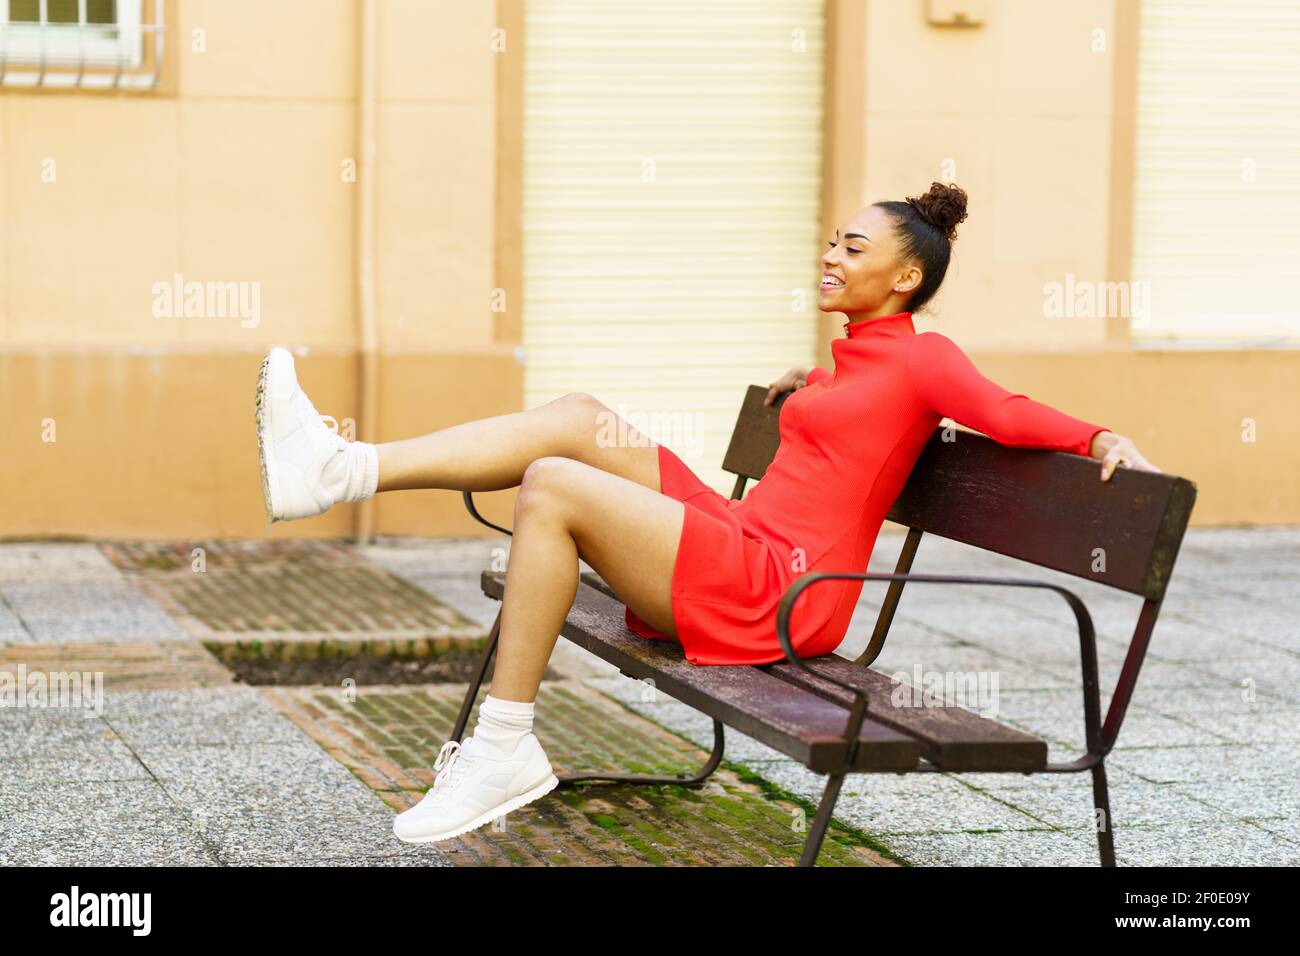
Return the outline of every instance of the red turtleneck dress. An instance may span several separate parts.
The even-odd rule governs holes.
[[[818,571],[865,572],[880,528],[928,439],[945,416],[1007,445],[1088,454],[1093,435],[1105,427],[1078,419],[1001,387],[983,376],[954,342],[937,332],[915,333],[910,312],[890,316],[845,323],[846,337],[833,341],[834,373],[816,367],[803,387],[787,397],[779,416],[780,445],[766,473],[741,501],[732,501],[707,486],[666,446],[658,446],[662,491],[687,506],[671,586],[673,619],[687,660],[699,665],[760,664],[785,659],[774,630],[776,610],[783,593],[802,573]],[[863,582],[824,581],[803,593],[791,616],[792,642],[800,657],[830,654],[846,634]],[[664,639],[628,609],[627,626],[642,637]]]

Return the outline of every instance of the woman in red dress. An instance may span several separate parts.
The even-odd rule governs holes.
[[[1008,445],[1059,450],[1101,459],[1100,481],[1120,465],[1155,471],[1128,438],[1010,392],[983,377],[953,341],[936,332],[916,333],[911,316],[932,298],[944,278],[957,225],[966,218],[966,194],[958,187],[935,183],[924,196],[870,205],[848,218],[822,257],[819,309],[846,315],[845,335],[831,343],[834,369],[793,369],[772,385],[768,398],[793,390],[781,411],[779,448],[766,474],[741,502],[730,501],[703,483],[671,450],[645,439],[592,396],[574,393],[532,410],[457,425],[423,437],[375,446],[343,442],[321,424],[296,382],[287,353],[268,356],[258,400],[264,488],[272,520],[317,514],[338,500],[359,500],[379,491],[422,488],[485,491],[518,487],[494,678],[474,732],[462,747],[450,742],[440,756],[438,781],[421,803],[397,817],[394,830],[404,841],[427,842],[458,835],[547,793],[556,782],[532,730],[532,702],[578,586],[579,557],[589,563],[625,602],[627,626],[644,637],[678,642],[688,660],[700,665],[759,664],[783,658],[773,623],[780,597],[795,579],[807,571],[865,571],[882,522],[936,425],[946,416]],[[792,643],[801,657],[831,653],[844,637],[862,582],[839,582],[806,592],[791,616]],[[634,436],[618,445],[604,440],[609,434]]]

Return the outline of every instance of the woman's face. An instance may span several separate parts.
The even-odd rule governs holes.
[[[878,317],[905,311],[912,292],[920,283],[922,275],[915,261],[901,262],[899,256],[899,245],[890,216],[878,206],[869,206],[858,211],[842,225],[833,240],[827,242],[828,247],[821,260],[823,273],[819,291],[819,309],[828,312],[840,312],[862,318]]]

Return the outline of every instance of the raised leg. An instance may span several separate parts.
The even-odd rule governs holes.
[[[581,462],[656,491],[660,491],[657,445],[588,393],[573,393],[534,409],[462,423],[414,439],[378,444],[379,468],[378,491],[413,489],[445,489],[474,492],[506,489],[519,485],[528,466],[539,458],[557,456]]]

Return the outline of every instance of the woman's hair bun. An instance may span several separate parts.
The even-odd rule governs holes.
[[[956,227],[967,218],[967,193],[957,185],[934,182],[926,194],[916,197],[910,197],[906,200],[926,222],[940,229],[950,242],[956,238]]]

